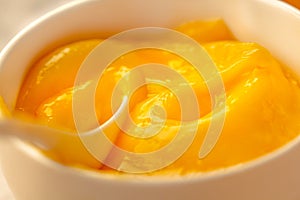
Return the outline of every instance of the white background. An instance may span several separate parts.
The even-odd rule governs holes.
[[[72,1],[73,0],[0,0],[0,50],[4,49],[3,48],[14,35],[25,26],[35,19],[47,12],[65,3]],[[0,168],[0,200],[12,200],[14,199],[8,187],[2,174]]]

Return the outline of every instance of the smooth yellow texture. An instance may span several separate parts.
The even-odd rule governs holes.
[[[298,121],[300,114],[300,93],[298,80],[285,68],[263,47],[254,43],[247,43],[236,41],[222,20],[206,22],[200,21],[186,23],[175,29],[185,33],[201,43],[218,67],[224,82],[227,98],[227,110],[225,124],[220,138],[215,147],[209,155],[203,159],[199,159],[198,154],[211,119],[211,106],[210,97],[205,83],[201,77],[190,64],[181,58],[173,54],[159,50],[147,49],[132,52],[121,57],[112,63],[105,71],[97,89],[96,98],[96,106],[99,122],[104,123],[112,114],[110,105],[113,88],[126,72],[139,65],[149,63],[158,63],[166,65],[175,70],[187,80],[194,90],[198,100],[200,112],[198,132],[192,145],[178,160],[171,165],[152,174],[166,174],[171,173],[182,174],[215,170],[247,162],[273,151],[290,141],[298,135],[300,129]],[[36,63],[29,72],[25,79],[23,86],[20,92],[16,109],[30,114],[50,126],[62,129],[75,130],[72,115],[72,85],[77,71],[82,61],[88,54],[102,40],[86,40],[67,45],[50,53]],[[117,140],[111,139],[114,143],[123,149],[138,153],[144,153],[157,150],[170,142],[178,130],[180,122],[180,108],[177,99],[171,91],[159,85],[149,84],[137,90],[130,100],[130,113],[133,120],[138,126],[144,127],[151,123],[149,112],[152,106],[158,103],[165,108],[167,116],[166,124],[159,134],[149,139],[140,139],[129,136],[120,131]],[[111,153],[107,159],[117,159],[119,155]],[[113,171],[103,165],[102,171]]]
[[[27,75],[20,91],[16,108],[22,111],[30,113],[34,113],[38,107],[45,101],[49,98],[51,98],[64,90],[73,86],[76,75],[79,68],[81,64],[88,54],[94,48],[102,41],[98,39],[94,39],[96,40],[81,41],[58,48],[52,52],[39,59],[30,69]]]
[[[0,96],[0,121],[1,119],[1,118],[10,117],[11,115],[11,114],[7,107],[6,103],[5,103],[3,98]]]

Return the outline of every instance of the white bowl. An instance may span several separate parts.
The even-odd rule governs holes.
[[[153,26],[173,27],[186,21],[222,17],[239,40],[257,42],[269,49],[276,57],[300,74],[300,36],[300,12],[284,3],[279,1],[261,0],[212,0],[208,1],[194,0],[154,0],[150,1],[132,0],[86,0],[84,1],[76,1],[53,11],[30,25],[22,31],[5,47],[0,56],[0,93],[12,110],[23,78],[32,61],[50,49],[63,43],[77,39],[94,36],[101,36],[136,27]],[[298,170],[300,166],[300,141],[299,137],[287,145],[270,154],[244,165],[230,168],[226,170],[184,177],[171,178],[149,178],[134,176],[130,178],[122,178],[118,176],[102,174],[64,166],[51,160],[30,145],[14,138],[0,141],[1,167],[9,185],[16,198],[22,200],[48,200],[117,199],[145,199],[167,199],[244,200],[262,199],[267,200],[295,200],[300,198],[300,174]]]

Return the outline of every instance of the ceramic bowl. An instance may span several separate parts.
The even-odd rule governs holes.
[[[0,93],[8,104],[9,108],[13,109],[22,80],[28,68],[33,61],[51,48],[76,39],[91,37],[105,36],[132,28],[149,26],[172,27],[191,20],[218,18],[223,18],[234,34],[239,40],[257,42],[269,49],[275,57],[292,68],[296,73],[300,74],[300,58],[298,54],[300,50],[300,12],[286,4],[279,1],[261,0],[250,0],[246,1],[238,0],[153,0],[149,1],[131,0],[87,0],[72,2],[49,13],[31,24],[19,33],[2,51],[0,57]],[[115,175],[105,175],[98,173],[64,166],[49,159],[38,150],[29,144],[14,138],[1,140],[0,151],[1,167],[9,185],[17,200],[78,200],[87,199],[91,200],[102,199],[112,200],[116,199],[131,200],[137,199],[150,200],[154,199],[225,200],[251,200],[255,199],[272,200],[295,200],[300,198],[300,172],[300,142],[298,138],[274,152],[247,164],[209,173],[183,177],[155,178],[147,178],[138,176],[122,177]]]

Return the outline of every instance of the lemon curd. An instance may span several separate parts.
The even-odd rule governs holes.
[[[186,23],[174,29],[189,36],[201,44],[213,60],[219,71],[223,80],[226,92],[226,116],[224,126],[220,137],[212,151],[204,158],[200,159],[198,154],[211,120],[211,102],[209,93],[205,82],[192,65],[181,57],[163,50],[153,49],[144,49],[131,52],[121,56],[106,68],[100,80],[96,93],[96,109],[99,122],[103,123],[112,116],[111,101],[113,90],[120,79],[128,72],[137,66],[148,63],[157,63],[165,65],[176,71],[186,79],[195,92],[201,112],[199,118],[199,125],[195,139],[191,145],[182,156],[170,165],[152,174],[186,174],[196,172],[205,172],[245,163],[275,150],[287,143],[297,136],[300,129],[298,120],[300,116],[300,94],[299,83],[296,77],[270,54],[268,50],[256,43],[237,41],[221,19],[213,21],[197,21]],[[26,75],[17,100],[16,111],[24,113],[51,127],[76,132],[72,112],[72,97],[76,75],[82,62],[95,47],[101,43],[102,39],[91,39],[76,42],[59,47],[41,58],[32,66]],[[168,89],[156,84],[148,84],[138,89],[130,99],[130,116],[137,126],[144,127],[151,124],[150,108],[157,104],[162,105],[165,109],[167,118],[163,128],[154,136],[146,139],[129,136],[120,130],[116,138],[111,141],[119,147],[130,152],[145,153],[160,149],[170,142],[179,129],[181,112],[178,100],[174,94]],[[100,165],[96,168],[102,172],[117,172],[104,165]],[[114,159],[115,154],[111,153],[107,158]],[[64,159],[59,160],[64,163]]]

